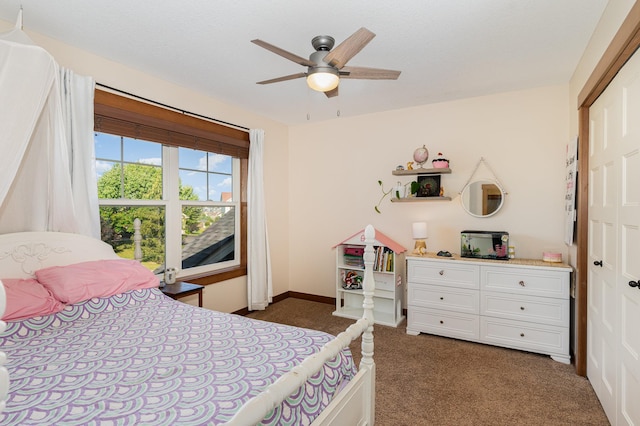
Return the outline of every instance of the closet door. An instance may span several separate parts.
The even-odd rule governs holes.
[[[611,423],[615,425],[640,424],[640,405],[636,402],[640,389],[640,288],[634,285],[640,277],[640,119],[640,55],[635,54],[590,109],[589,186],[589,240],[587,375]]]
[[[620,137],[612,132],[620,132],[620,101],[616,100],[613,83],[590,108],[589,187],[589,249],[587,336],[587,375],[611,423],[615,425],[617,374],[617,331],[619,327],[618,315],[615,308],[616,302],[615,276],[616,262],[616,197],[615,190],[618,186],[616,177],[617,171],[611,141]],[[612,119],[617,116],[618,120],[612,123]]]
[[[618,303],[621,325],[619,335],[619,373],[618,424],[640,425],[640,330],[640,269],[640,54],[636,53],[627,66],[631,65],[623,75],[622,103],[623,113],[623,132],[617,152],[620,169],[621,184],[618,189],[619,206],[618,211],[618,238],[619,258],[617,279]]]

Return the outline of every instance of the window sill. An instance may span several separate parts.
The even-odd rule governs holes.
[[[244,276],[247,275],[247,267],[240,265],[219,270],[204,276],[202,275],[181,276],[179,279],[182,281],[186,281],[193,284],[206,285],[213,284]]]

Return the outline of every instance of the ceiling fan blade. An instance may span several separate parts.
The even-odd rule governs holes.
[[[268,84],[285,81],[300,78],[306,77],[307,73],[295,73],[297,74],[293,74],[276,78],[257,82],[256,84]]]
[[[375,68],[359,67],[343,67],[340,71],[340,78],[349,79],[364,79],[379,80],[377,79],[396,80],[402,72],[400,71]]]
[[[329,91],[324,92],[327,98],[331,98],[337,96],[338,96],[339,86],[336,87],[336,88]]]
[[[258,39],[254,39],[256,40],[251,40],[251,42],[270,51],[279,55],[287,59],[297,63],[304,66],[316,66],[316,63],[308,59],[301,57],[271,44]]]
[[[363,27],[358,30],[332,50],[325,56],[324,61],[333,66],[339,69],[345,66],[348,61],[359,52],[375,37],[374,33]]]

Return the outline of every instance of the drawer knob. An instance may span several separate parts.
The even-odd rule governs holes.
[[[523,287],[525,287],[525,283],[522,279],[520,282],[519,280],[519,285]]]
[[[524,333],[520,333],[520,336],[523,337],[526,335]]]
[[[440,276],[444,275],[444,270],[440,270],[439,273],[439,275],[442,275]]]
[[[520,308],[523,312],[525,309],[525,307],[521,306]]]
[[[440,297],[440,300],[444,300],[444,297]]]
[[[445,322],[442,320],[439,321],[441,325],[442,324]]]
[[[638,288],[640,291],[640,280],[638,281],[629,281],[628,285],[633,288],[634,287]]]

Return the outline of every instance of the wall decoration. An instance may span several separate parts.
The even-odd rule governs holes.
[[[420,175],[417,180],[419,187],[416,197],[436,197],[440,196],[441,175]]]
[[[449,168],[449,160],[445,158],[441,152],[438,152],[438,156],[432,160],[432,164],[433,168]]]
[[[423,168],[423,164],[428,160],[429,156],[429,152],[425,145],[424,145],[420,148],[418,148],[414,151],[413,156],[414,161],[417,163],[420,168]]]
[[[574,243],[574,230],[576,218],[576,202],[575,195],[577,180],[577,165],[578,139],[576,136],[567,146],[565,176],[565,243],[570,246]]]

